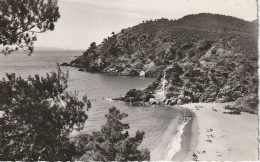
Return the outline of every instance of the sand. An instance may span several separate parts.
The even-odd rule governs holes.
[[[198,160],[206,160],[210,161],[215,160],[222,161],[227,160],[238,161],[245,160],[249,161],[254,160],[258,160],[258,115],[243,113],[243,112],[239,115],[224,114],[224,106],[232,104],[233,103],[194,103],[182,105],[181,107],[190,109],[194,112],[196,116],[193,122],[194,127],[192,132],[197,139],[190,147],[192,148],[187,150],[186,154],[190,157],[185,156],[183,160],[192,160],[190,156],[191,149],[198,156]],[[182,151],[179,155],[181,157],[186,153]],[[212,108],[217,109],[213,112]],[[196,140],[193,136],[192,140]]]

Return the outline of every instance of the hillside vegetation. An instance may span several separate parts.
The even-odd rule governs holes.
[[[257,95],[258,87],[258,77],[257,73],[258,65],[258,53],[257,49],[258,27],[257,21],[250,22],[229,16],[202,13],[204,14],[190,15],[186,16],[178,20],[169,20],[164,18],[156,20],[145,21],[133,27],[121,30],[121,32],[116,34],[113,32],[111,36],[103,40],[101,44],[97,45],[93,42],[85,52],[70,63],[70,65],[92,72],[105,72],[120,75],[127,75],[153,77],[157,77],[156,81],[146,89],[141,91],[137,90],[130,90],[126,95],[124,100],[129,101],[143,101],[153,103],[164,103],[172,105],[193,102],[224,102],[237,101],[236,104],[243,105],[241,109],[256,113],[258,101]]]

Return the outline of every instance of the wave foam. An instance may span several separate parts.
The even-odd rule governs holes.
[[[169,143],[168,147],[166,151],[165,160],[170,161],[171,161],[175,154],[179,151],[180,151],[181,147],[181,135],[183,134],[184,130],[184,128],[189,121],[184,121],[180,124],[182,125],[179,125],[177,131],[178,129],[177,133],[172,139]]]
[[[183,118],[181,121],[179,116],[174,120],[173,120],[162,137],[161,136],[161,141],[159,145],[151,152],[151,160],[154,161],[160,160],[167,161],[171,161],[174,156],[177,152],[181,150],[181,143],[182,139],[181,137],[184,132],[184,129],[186,125],[189,121],[188,119],[184,121]]]

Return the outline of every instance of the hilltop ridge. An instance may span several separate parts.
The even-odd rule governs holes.
[[[122,29],[120,33],[112,33],[112,36],[105,38],[101,44],[97,45],[93,42],[85,52],[70,63],[70,65],[92,72],[103,72],[112,73],[118,75],[127,75],[153,77],[157,77],[156,81],[143,91],[132,90],[127,93],[124,100],[128,101],[130,100],[137,101],[163,103],[172,105],[193,102],[226,102],[235,101],[241,105],[248,104],[242,108],[247,111],[253,112],[257,111],[258,97],[257,99],[258,84],[257,69],[258,53],[257,49],[258,29],[258,25],[256,21],[249,22],[234,17],[215,14],[201,13],[203,14],[189,15],[177,20],[160,19],[147,21],[132,27],[126,29]]]

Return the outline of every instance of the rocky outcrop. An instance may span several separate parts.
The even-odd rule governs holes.
[[[154,98],[154,97],[151,91],[145,90],[140,90],[133,89],[129,90],[126,94],[124,98],[124,101],[131,102],[129,101],[133,102],[137,102],[140,101],[147,102],[151,99],[149,98]]]

